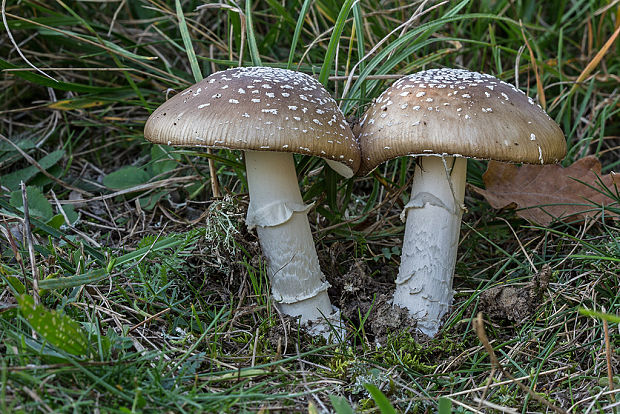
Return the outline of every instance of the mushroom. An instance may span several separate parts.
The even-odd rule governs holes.
[[[467,157],[503,161],[541,164],[558,162],[566,153],[566,144],[562,131],[541,107],[519,89],[490,75],[455,69],[430,69],[401,78],[385,91],[368,109],[360,121],[359,138],[363,161],[357,175],[365,175],[386,160],[405,155],[419,156],[414,171],[411,197],[400,217],[406,222],[401,261],[392,304],[406,307],[418,320],[418,330],[431,337],[438,332],[441,320],[451,305],[453,296],[452,281],[456,259],[465,189]]]
[[[316,79],[302,73],[269,67],[245,67],[230,69],[215,73],[171,98],[153,112],[145,125],[145,138],[154,143],[181,146],[235,149],[244,150],[250,199],[246,220],[248,228],[256,228],[260,244],[267,263],[267,272],[270,279],[272,296],[283,313],[293,316],[301,316],[301,323],[319,320],[326,317],[338,320],[338,313],[332,307],[327,292],[329,285],[320,269],[307,216],[310,206],[303,203],[295,168],[293,153],[318,156],[326,159],[330,166],[345,177],[351,177],[360,164],[359,146],[335,101]],[[319,330],[327,324],[312,324]]]

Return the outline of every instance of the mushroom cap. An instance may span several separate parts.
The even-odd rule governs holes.
[[[362,153],[362,164],[357,175],[366,174],[387,160],[404,155],[449,155],[503,161],[541,164],[558,162],[566,153],[566,142],[561,129],[534,100],[528,97],[519,89],[490,75],[458,69],[430,69],[401,78],[383,92],[368,109],[360,121],[359,140]]]
[[[290,152],[323,157],[340,174],[351,177],[360,164],[360,153],[358,143],[335,101],[318,81],[305,74],[289,70],[265,67],[240,67],[217,72],[169,99],[154,111],[146,122],[144,133],[146,139],[154,143],[170,145],[264,151]]]

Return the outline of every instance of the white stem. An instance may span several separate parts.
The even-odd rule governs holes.
[[[394,304],[408,308],[410,313],[418,319],[418,329],[427,335],[432,337],[438,332],[441,320],[451,305],[453,296],[452,281],[456,259],[466,179],[466,159],[449,157],[426,156],[421,158],[414,174],[411,199],[403,213],[407,214],[402,256],[394,297]]]
[[[266,151],[245,151],[247,177],[250,196],[250,204],[246,221],[249,227],[257,226],[257,233],[263,253],[267,261],[267,270],[271,285],[272,295],[283,313],[293,316],[301,315],[301,322],[320,319],[322,314],[329,317],[333,312],[327,292],[329,285],[320,269],[318,259],[307,216],[308,206],[304,205],[299,188],[292,154]]]

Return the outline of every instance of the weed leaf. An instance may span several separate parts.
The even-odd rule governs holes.
[[[27,295],[23,295],[18,298],[19,309],[22,315],[39,334],[50,344],[70,354],[79,356],[87,354],[88,348],[88,343],[86,335],[79,324],[68,316],[52,310],[47,310],[43,305],[35,305],[32,297]]]
[[[25,168],[24,168],[5,175],[2,179],[2,184],[12,190],[18,190],[20,182],[23,181],[26,183],[40,171],[35,166],[30,166]],[[58,150],[53,152],[52,152],[39,160],[38,162],[41,167],[47,170],[58,162],[64,155],[64,150]]]
[[[51,205],[38,187],[29,186],[26,188],[26,192],[28,199],[28,209],[31,216],[37,217],[46,221],[52,218],[53,214],[53,210]],[[23,211],[23,202],[21,190],[11,192],[10,204],[21,211]]]
[[[368,391],[382,414],[396,414],[396,411],[388,399],[379,389],[379,388],[372,384],[368,383],[363,385]]]
[[[354,414],[354,410],[345,398],[333,395],[329,395],[330,401],[336,414]]]
[[[147,182],[151,177],[145,170],[139,167],[131,166],[126,166],[105,176],[102,183],[107,187],[114,190],[118,190],[130,188]]]

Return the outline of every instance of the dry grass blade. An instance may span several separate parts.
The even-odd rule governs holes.
[[[0,139],[6,142],[14,148],[18,153],[24,157],[24,159],[37,169],[48,178],[57,183],[65,188],[72,190],[84,195],[89,196],[93,196],[93,194],[89,192],[69,184],[51,174],[44,168],[35,160],[20,148],[14,143],[3,135],[0,133]]]
[[[610,391],[614,391],[614,373],[612,365],[612,357],[611,344],[610,342],[608,321],[605,319],[603,319],[604,336],[605,350],[607,369],[608,385]],[[612,403],[615,403],[615,396],[613,393],[609,395]],[[606,310],[603,308],[603,313]]]
[[[492,367],[500,371],[515,383],[525,392],[530,395],[533,399],[553,410],[558,413],[567,414],[567,412],[561,408],[556,406],[535,392],[509,373],[508,371],[503,368],[496,355],[493,348],[490,343],[484,327],[484,322],[482,313],[479,312],[473,324],[474,329],[480,341],[483,345],[491,360]]]
[[[15,40],[9,27],[6,17],[7,16],[6,9],[6,0],[2,0],[1,9],[3,24],[9,38],[15,49],[23,60],[25,62],[35,70],[40,73],[44,76],[56,82],[59,82],[57,80],[43,71],[37,67],[32,63],[30,61],[23,53],[17,42]]]
[[[110,199],[119,196],[136,192],[155,189],[170,186],[168,185],[181,183],[192,182],[200,178],[197,176],[186,176],[184,177],[174,177],[149,183],[133,186],[133,187],[121,190],[108,194],[100,196],[95,196],[91,198],[85,199],[59,200],[60,204],[70,204],[85,203]]]
[[[34,304],[36,305],[40,302],[39,289],[39,277],[36,259],[34,249],[34,243],[31,228],[27,193],[25,183],[22,181],[20,185],[22,196],[24,218],[23,219],[23,227],[26,238],[28,251],[31,264],[33,283],[33,294]]]
[[[616,39],[620,33],[620,26],[618,26],[614,32],[604,45],[603,45],[599,51],[583,70],[577,78],[569,94],[572,94],[576,89],[590,74],[599,64],[605,55],[609,50],[614,43]]]
[[[544,89],[536,60],[532,49],[526,36],[524,31],[522,22],[520,20],[521,31],[524,41],[528,49],[532,66],[535,76],[537,88],[537,92],[540,104],[543,109],[546,109],[546,99]]]

